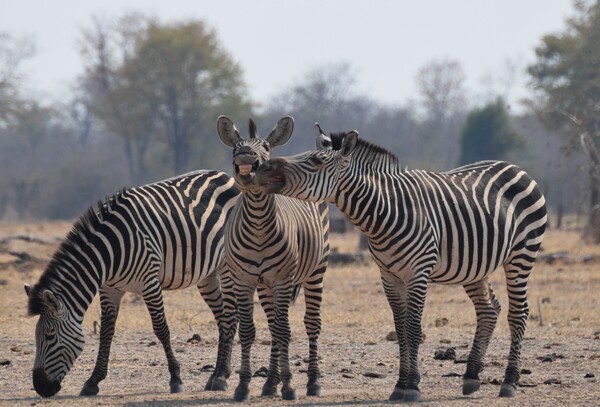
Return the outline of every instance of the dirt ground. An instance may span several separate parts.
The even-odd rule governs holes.
[[[495,272],[492,282],[504,309],[486,356],[481,391],[464,398],[461,393],[465,364],[459,362],[466,356],[475,328],[475,313],[469,299],[460,287],[430,286],[424,316],[425,339],[420,351],[422,406],[458,406],[481,405],[508,406],[600,406],[600,247],[588,246],[581,242],[578,231],[550,231],[544,244],[544,256],[530,279],[530,318],[522,352],[522,375],[517,397],[512,400],[498,399],[499,384],[502,380],[509,347],[509,334],[506,318],[507,301],[503,273]],[[100,384],[100,394],[92,399],[76,396],[93,369],[98,343],[95,325],[101,315],[97,300],[89,307],[84,324],[86,347],[65,380],[61,392],[49,399],[42,399],[33,391],[31,375],[35,352],[34,330],[36,319],[27,317],[23,282],[35,283],[58,244],[70,228],[70,223],[5,223],[0,223],[0,406],[158,406],[233,405],[231,398],[238,379],[235,373],[229,380],[229,390],[215,393],[202,391],[216,354],[217,332],[210,312],[195,289],[166,293],[165,301],[174,347],[182,368],[185,392],[173,396],[168,391],[169,377],[163,352],[152,332],[149,317],[142,301],[131,294],[125,296],[112,349],[108,378]],[[263,377],[253,377],[249,404],[256,406],[286,405],[299,406],[385,405],[397,379],[398,344],[385,338],[393,329],[392,316],[384,296],[376,267],[370,260],[367,265],[331,266],[326,274],[323,309],[323,330],[320,340],[321,369],[323,373],[321,398],[305,397],[307,342],[302,321],[304,309],[302,294],[291,312],[292,333],[291,363],[298,400],[286,403],[277,398],[260,398]],[[252,354],[254,371],[268,364],[269,336],[264,313],[256,306],[257,337]],[[333,245],[341,252],[353,252],[358,246],[358,234],[333,235]],[[434,360],[434,353],[452,347],[456,352],[456,360]],[[240,348],[236,345],[233,355],[233,370],[239,366]],[[195,333],[202,335],[200,342],[187,342]]]

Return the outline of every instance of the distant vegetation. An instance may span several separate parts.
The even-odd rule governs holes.
[[[217,139],[215,123],[218,114],[226,114],[241,124],[252,115],[263,132],[285,114],[296,118],[295,135],[277,154],[293,154],[314,147],[313,126],[317,120],[326,131],[358,130],[361,136],[390,149],[406,167],[444,170],[478,159],[508,159],[523,167],[538,180],[545,192],[554,224],[563,212],[581,216],[600,203],[599,185],[590,182],[588,163],[576,141],[584,131],[600,146],[600,70],[600,5],[580,0],[565,32],[544,36],[535,51],[537,60],[528,70],[535,93],[528,102],[528,109],[517,114],[503,102],[505,95],[479,88],[478,105],[464,87],[465,76],[459,61],[438,58],[421,67],[415,79],[420,91],[412,100],[396,105],[385,105],[358,91],[352,66],[344,63],[314,67],[269,100],[253,100],[243,79],[243,69],[219,42],[218,33],[201,21],[163,22],[138,14],[125,14],[113,24],[104,24],[94,18],[82,33],[81,57],[86,69],[82,77],[73,78],[73,91],[65,103],[43,103],[25,97],[22,90],[28,81],[21,69],[23,62],[34,55],[35,43],[0,32],[0,219],[71,219],[79,215],[87,206],[125,186],[139,185],[199,168],[230,169],[229,151]],[[500,85],[510,89],[510,78]]]

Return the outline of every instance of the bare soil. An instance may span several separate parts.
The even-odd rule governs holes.
[[[584,245],[578,231],[550,231],[544,244],[544,260],[536,267],[530,280],[530,318],[522,353],[522,375],[517,397],[512,400],[499,399],[497,395],[502,379],[509,347],[509,334],[506,318],[507,303],[503,272],[496,272],[492,280],[497,294],[503,305],[503,312],[485,359],[484,384],[476,394],[464,398],[461,393],[465,364],[459,362],[465,358],[475,330],[475,312],[462,288],[431,285],[429,290],[423,323],[426,336],[420,350],[422,406],[457,406],[482,405],[505,406],[600,406],[600,247]],[[93,369],[99,339],[96,326],[101,311],[96,300],[89,309],[84,324],[87,346],[63,382],[63,389],[54,397],[44,400],[33,391],[31,375],[35,352],[34,330],[36,319],[27,317],[23,282],[35,283],[59,243],[70,227],[69,222],[9,223],[0,223],[0,406],[26,405],[31,406],[158,406],[233,405],[232,394],[238,380],[235,374],[229,379],[229,391],[207,392],[203,390],[216,354],[217,332],[210,312],[195,289],[166,293],[165,299],[172,340],[182,367],[185,392],[174,396],[168,392],[169,377],[163,352],[152,332],[149,317],[141,299],[129,294],[124,298],[111,355],[108,378],[100,384],[100,395],[90,398],[77,397],[81,387]],[[298,400],[286,403],[277,398],[260,398],[263,377],[253,377],[249,404],[259,406],[284,405],[296,406],[389,405],[387,399],[397,379],[398,351],[396,342],[385,338],[393,329],[392,317],[374,263],[331,267],[326,274],[323,308],[323,330],[320,340],[322,378],[322,397],[305,397],[307,343],[302,320],[304,310],[302,294],[291,311],[292,332],[291,363]],[[257,305],[255,315],[257,338],[252,353],[254,370],[267,365],[270,339],[264,314]],[[358,246],[358,234],[333,235],[333,245],[341,252],[353,252]],[[456,360],[434,360],[435,352],[455,348]],[[234,371],[239,365],[240,348],[235,346],[233,356]],[[187,342],[195,334],[201,334],[200,342]]]

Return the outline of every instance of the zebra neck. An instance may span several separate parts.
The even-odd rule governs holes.
[[[275,195],[252,191],[250,192],[244,192],[240,200],[241,209],[240,218],[245,225],[253,230],[254,234],[258,237],[270,232],[272,226],[277,220],[277,208]]]
[[[403,218],[401,211],[397,204],[399,198],[397,194],[403,193],[392,187],[393,182],[391,174],[370,172],[350,171],[339,182],[340,187],[334,197],[333,202],[365,236],[371,240],[377,240],[380,236],[384,225],[381,221],[391,217]]]

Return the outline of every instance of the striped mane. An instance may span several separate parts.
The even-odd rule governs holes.
[[[56,287],[60,285],[55,282],[61,279],[61,266],[70,260],[70,253],[83,245],[91,236],[96,228],[111,215],[112,211],[118,206],[120,199],[127,190],[123,189],[112,196],[106,198],[105,202],[99,201],[97,211],[92,205],[87,209],[74,224],[71,230],[61,244],[46,267],[39,280],[32,288],[31,295],[28,301],[28,316],[40,315],[46,307],[42,297],[43,291],[48,290],[55,291]]]
[[[363,139],[359,138],[356,146],[355,153],[360,152],[361,157],[365,157],[369,159],[363,160],[363,163],[368,164],[368,167],[380,168],[381,164],[385,164],[386,167],[392,169],[397,169],[402,172],[402,168],[398,159],[393,153],[386,149]],[[339,133],[331,133],[330,136],[333,150],[341,150],[343,139],[346,133],[341,132]]]

